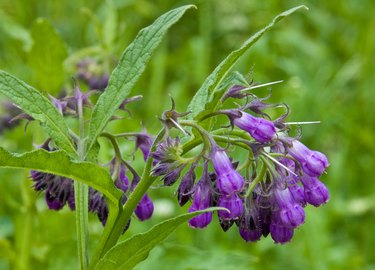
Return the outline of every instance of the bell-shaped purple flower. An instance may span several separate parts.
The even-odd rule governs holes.
[[[303,183],[304,187],[304,192],[305,198],[308,203],[317,207],[328,202],[329,198],[329,192],[326,186],[320,181],[315,177],[310,177],[305,175],[301,177],[301,182]]]
[[[212,187],[209,179],[208,172],[208,168],[207,161],[204,165],[204,170],[203,174],[201,178],[194,189],[193,203],[189,209],[189,213],[196,211],[203,210],[211,206],[212,196]],[[211,222],[212,218],[212,212],[208,212],[199,215],[189,220],[189,225],[194,228],[203,228],[207,226]]]
[[[190,198],[191,196],[191,192],[193,188],[195,179],[194,167],[192,166],[182,179],[178,188],[177,194],[179,205],[181,206],[185,205]]]
[[[246,113],[247,112],[240,111],[240,117],[231,117],[232,123],[241,129],[248,132],[255,140],[261,143],[269,142],[275,137],[276,131],[274,124],[270,121],[260,117],[255,117],[250,114]]]
[[[237,219],[242,215],[243,211],[243,202],[240,197],[236,194],[235,194],[227,196],[228,195],[221,195],[219,198],[217,206],[219,207],[223,207],[229,210],[229,212],[224,210],[219,210],[218,213],[219,218],[224,220]]]
[[[252,201],[252,202],[248,209],[246,209],[241,217],[238,225],[239,229],[239,232],[242,238],[247,242],[255,242],[259,240],[262,234],[262,231],[260,225],[260,218],[259,213],[254,204],[255,202],[256,201]]]
[[[146,161],[149,155],[151,147],[153,143],[154,139],[154,137],[150,135],[145,132],[144,132],[137,134],[135,137],[136,148],[134,149],[140,149],[143,155],[145,161]]]
[[[299,162],[301,166],[303,171],[310,176],[317,177],[321,175],[329,165],[328,159],[323,153],[316,151],[311,150],[299,141],[294,139],[291,143],[293,145],[288,149],[288,153],[293,157]]]
[[[153,214],[154,206],[152,201],[148,195],[147,193],[146,193],[138,204],[135,210],[135,213],[139,220],[143,221],[148,219],[151,218],[152,214]]]
[[[244,180],[242,176],[232,167],[232,163],[227,155],[224,150],[220,149],[216,144],[212,144],[212,149],[210,157],[217,176],[217,187],[221,195],[222,194],[230,195],[232,194],[241,191],[244,185]]]
[[[47,190],[45,194],[45,200],[49,209],[54,210],[59,210],[63,208],[65,203],[65,202],[62,201],[56,196],[57,195],[52,193]]]
[[[274,243],[279,243],[283,244],[289,242],[292,238],[294,234],[294,229],[289,227],[286,227],[277,217],[273,217],[270,226],[270,231],[272,239],[276,242]]]
[[[275,189],[274,194],[276,205],[277,203],[279,217],[282,224],[287,227],[295,228],[304,222],[305,218],[305,213],[302,206],[295,202],[288,188],[284,189]]]
[[[115,182],[115,186],[119,189],[120,189],[124,192],[126,192],[129,186],[129,180],[126,174],[126,168],[124,164],[122,162],[119,168],[118,177]]]

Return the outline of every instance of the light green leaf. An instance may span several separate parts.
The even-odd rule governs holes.
[[[99,262],[95,269],[96,270],[129,270],[148,257],[149,252],[157,245],[166,238],[180,225],[186,222],[193,217],[206,212],[220,210],[226,210],[225,208],[213,207],[200,211],[198,211],[181,215],[160,223],[156,225],[148,231],[144,233],[138,234],[118,244],[108,251]]]
[[[31,35],[33,39],[33,45],[28,55],[29,64],[33,71],[34,77],[34,83],[36,87],[52,94],[56,94],[60,91],[65,78],[63,63],[67,56],[67,50],[63,40],[59,34],[55,30],[48,20],[39,18],[33,25],[31,31]]]
[[[195,7],[192,5],[188,5],[177,8],[166,13],[160,17],[151,25],[141,30],[135,39],[127,48],[124,52],[120,60],[118,65],[111,74],[108,86],[100,97],[93,111],[89,129],[89,136],[87,142],[87,151],[89,152],[96,141],[96,139],[103,130],[115,111],[130,92],[144,70],[153,52],[162,40],[168,29],[182,17],[186,10]]]
[[[84,183],[103,193],[108,199],[117,205],[120,197],[121,197],[121,192],[116,189],[108,172],[103,168],[93,163],[87,162],[81,162],[73,160],[63,151],[59,151],[49,152],[43,149],[36,150],[22,154],[11,153],[0,147],[0,167],[17,168],[22,168],[44,172],[62,176]]]
[[[215,69],[208,77],[205,81],[201,87],[196,93],[188,107],[188,111],[193,112],[189,115],[190,119],[198,119],[202,116],[206,114],[210,113],[215,110],[220,99],[216,98],[214,99],[216,89],[227,75],[230,70],[235,64],[238,60],[249,48],[267,32],[273,28],[276,24],[276,23],[298,10],[302,8],[307,10],[307,7],[303,6],[298,6],[282,13],[275,17],[271,23],[255,34],[243,43],[243,45],[238,49],[230,53]],[[208,128],[210,127],[208,123],[212,121],[207,121],[205,127]]]
[[[1,93],[10,99],[19,107],[36,120],[40,121],[42,126],[53,140],[59,149],[65,150],[70,155],[75,158],[76,152],[68,132],[68,127],[63,117],[49,99],[40,92],[39,91],[13,76],[5,72],[0,70],[0,93]]]

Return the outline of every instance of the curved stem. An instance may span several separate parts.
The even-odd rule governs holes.
[[[108,220],[94,256],[90,265],[90,269],[94,269],[100,258],[111,248],[116,244],[122,233],[127,223],[139,202],[147,191],[151,185],[154,179],[150,175],[151,170],[152,166],[152,158],[149,156],[147,159],[145,167],[140,181],[134,190],[130,195],[128,199],[123,208],[120,205],[118,211],[114,208],[115,213],[111,213],[111,209],[110,208],[109,220]],[[157,142],[161,140],[165,133],[165,129],[162,129],[157,136],[150,150],[153,151],[156,147]]]
[[[260,173],[257,176],[250,184],[246,192],[245,197],[249,197],[252,192],[256,186],[264,177],[266,173],[268,168],[264,162],[263,161]]]

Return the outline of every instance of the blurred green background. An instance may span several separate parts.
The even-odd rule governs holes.
[[[206,230],[195,230],[182,226],[160,246],[151,252],[149,259],[138,266],[137,270],[152,269],[331,269],[375,269],[375,183],[373,173],[375,166],[375,113],[374,109],[375,61],[375,4],[372,0],[330,1],[319,0],[308,2],[292,1],[208,0],[204,1],[140,0],[87,1],[79,0],[56,1],[40,0],[0,0],[0,68],[9,72],[40,89],[56,94],[63,88],[71,89],[77,61],[88,56],[100,60],[104,70],[110,71],[126,46],[140,29],[168,10],[183,4],[194,3],[199,10],[188,12],[178,24],[174,26],[154,56],[148,68],[132,93],[145,96],[140,103],[128,105],[134,117],[115,122],[109,127],[116,132],[142,129],[141,120],[151,133],[161,128],[157,116],[170,106],[168,93],[175,98],[178,111],[184,111],[190,99],[206,77],[229,52],[238,47],[248,37],[267,24],[278,13],[301,4],[308,5],[309,11],[300,11],[289,17],[261,39],[235,68],[246,74],[252,71],[252,76],[256,82],[285,81],[273,87],[272,101],[289,103],[292,111],[289,121],[309,121],[320,120],[322,124],[303,126],[303,142],[313,149],[318,149],[328,155],[331,165],[322,179],[330,189],[331,199],[328,204],[317,209],[308,205],[306,223],[297,230],[291,244],[275,245],[270,237],[255,243],[244,243],[234,227],[224,234],[215,221]],[[67,209],[58,212],[48,211],[42,197],[32,190],[27,171],[1,170],[0,207],[0,269],[72,269],[77,268],[74,214]],[[155,202],[155,214],[152,220],[142,223],[134,220],[125,236],[146,230],[157,222],[188,210],[177,207],[174,188],[153,189],[150,193]],[[26,133],[22,124],[10,130],[2,127],[1,146],[16,152],[23,152],[33,149],[32,143],[40,144],[45,137],[36,123],[30,123]],[[94,246],[103,228],[95,216],[90,216],[90,245]],[[128,142],[122,149],[129,160],[134,146]],[[51,38],[43,32],[55,28],[55,37]],[[111,152],[102,154],[108,161]],[[139,170],[143,164],[135,164]]]

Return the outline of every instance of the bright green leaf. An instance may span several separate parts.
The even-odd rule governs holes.
[[[149,252],[157,245],[166,238],[180,225],[186,222],[193,217],[205,212],[220,210],[225,210],[225,208],[213,207],[204,210],[181,215],[160,223],[156,225],[148,231],[144,233],[138,234],[118,244],[108,251],[99,262],[95,270],[129,270],[148,257]]]
[[[67,56],[67,50],[63,40],[59,34],[55,30],[48,20],[44,19],[38,19],[33,25],[31,31],[31,35],[33,39],[33,45],[28,56],[29,64],[34,73],[34,84],[39,88],[52,94],[56,94],[60,91],[65,78],[63,63]]]
[[[195,7],[191,5],[177,8],[168,12],[161,16],[151,25],[141,30],[135,39],[127,48],[124,52],[120,60],[118,65],[111,74],[108,86],[104,92],[100,97],[93,111],[89,129],[89,135],[87,143],[87,151],[89,152],[94,144],[98,136],[103,130],[115,111],[130,92],[144,70],[153,52],[161,42],[168,29],[182,17],[186,10]]]
[[[59,151],[49,152],[43,149],[36,150],[22,154],[11,153],[0,147],[0,167],[18,168],[22,168],[44,172],[62,176],[84,183],[103,193],[108,199],[116,204],[121,196],[121,192],[116,189],[108,172],[103,168],[93,163],[87,162],[81,162],[72,160],[64,151]]]
[[[198,119],[202,116],[206,114],[210,113],[215,110],[220,99],[216,98],[214,100],[215,92],[220,84],[227,75],[230,70],[244,53],[258,40],[267,32],[273,28],[276,24],[276,23],[298,10],[302,8],[307,9],[305,6],[298,6],[282,13],[275,17],[271,23],[259,31],[243,43],[243,45],[238,49],[230,53],[215,69],[207,78],[201,87],[196,93],[188,107],[188,111],[193,112],[188,116],[191,118]],[[206,128],[209,128],[209,124],[206,124]],[[212,121],[208,121],[205,123],[209,123]]]
[[[50,100],[39,91],[13,76],[5,72],[0,70],[0,93],[6,96],[14,102],[19,107],[36,120],[40,121],[42,126],[60,149],[64,150],[71,156],[76,156],[76,152],[68,132],[68,128],[63,117]]]

